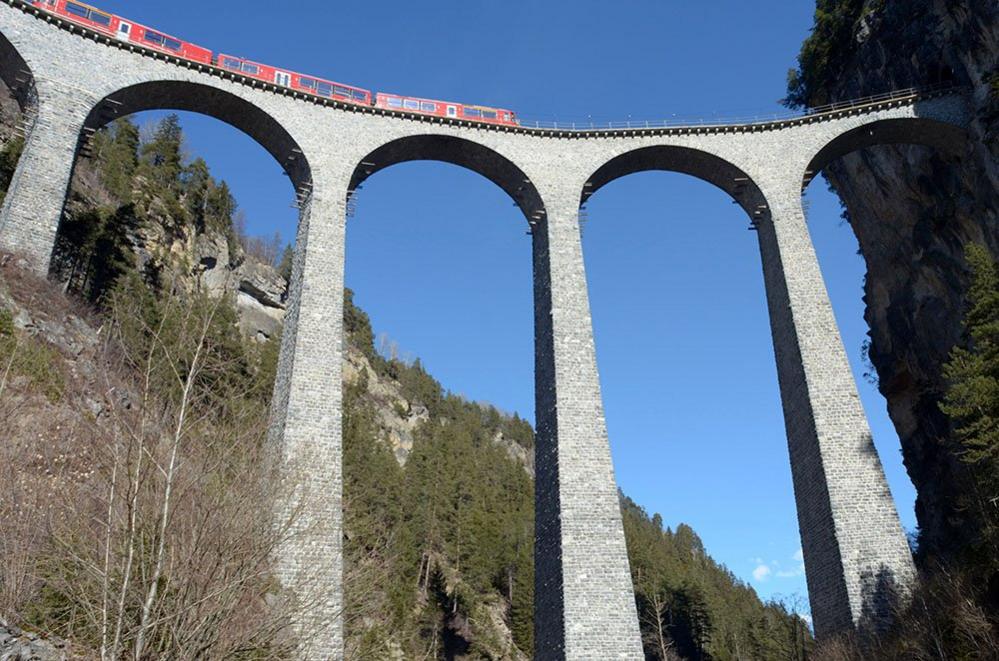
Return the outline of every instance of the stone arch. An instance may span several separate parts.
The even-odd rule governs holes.
[[[915,117],[910,118],[882,119],[853,128],[838,135],[823,145],[811,159],[802,177],[802,184],[805,188],[817,175],[831,163],[848,154],[869,147],[889,145],[918,145],[932,148],[945,155],[956,156],[960,155],[967,140],[967,131],[959,125],[935,119]]]
[[[899,599],[905,597],[914,577],[911,555],[898,522],[896,502],[888,487],[874,442],[867,442],[865,453],[877,462],[865,481],[873,502],[881,501],[880,514],[870,510],[861,518],[849,523],[846,512],[833,512],[833,517],[842,517],[839,527],[852,532],[848,538],[832,531],[813,516],[807,524],[799,513],[806,564],[813,563],[808,576],[809,594],[818,637],[852,629],[869,630],[889,625]],[[897,373],[888,378],[878,360],[878,318],[910,327],[914,334],[932,318],[933,333],[938,334],[943,319],[941,308],[901,296],[891,290],[893,275],[901,272],[892,255],[906,253],[901,269],[913,268],[918,276],[918,263],[926,256],[937,267],[943,268],[939,251],[907,244],[907,237],[915,237],[912,228],[883,215],[868,216],[870,223],[857,222],[857,216],[850,214],[850,232],[860,245],[863,278],[865,330],[872,342],[869,355],[881,381],[878,388],[889,411],[891,425],[898,431],[905,449],[904,427],[891,409],[894,401],[919,402],[920,394],[905,391],[916,385],[908,373]],[[969,137],[951,98],[914,105],[915,116],[846,119],[847,129],[817,134],[822,139],[799,163],[806,164],[803,171],[789,173],[783,202],[800,218],[797,231],[804,245],[812,243],[795,185],[799,184],[802,194],[815,177],[841,159],[869,148],[903,146],[924,147],[942,158],[941,163],[950,163],[965,155]],[[891,187],[876,172],[878,159],[864,157],[864,167],[873,167],[868,176],[874,185],[868,199],[891,199]],[[863,408],[856,405],[857,389],[851,382],[852,393],[845,404],[856,408],[850,434],[862,429],[869,439],[872,435]],[[829,572],[820,558],[829,556],[830,538],[822,539],[823,534],[835,537],[837,545],[844,549],[842,571]],[[840,457],[828,467],[825,478],[826,492],[850,489],[831,467],[847,463]],[[829,337],[823,344],[842,354],[843,338]],[[815,427],[829,426],[830,417],[816,419]],[[800,412],[809,404],[800,400],[792,405]],[[803,509],[819,510],[813,495],[809,495],[811,506]],[[920,234],[943,237],[936,228]],[[802,262],[795,262],[798,278],[802,278]],[[823,287],[821,275],[815,274],[813,282]],[[891,526],[885,524],[884,512],[890,512]],[[802,396],[794,393],[784,396],[790,401]],[[834,320],[825,324],[830,328],[839,329]],[[808,259],[817,265],[822,261],[813,256]],[[881,525],[866,525],[881,518]],[[784,233],[790,224],[784,216]],[[773,255],[779,252],[775,246],[768,251]],[[911,284],[909,276],[898,279]],[[826,431],[827,437],[834,437],[836,432]],[[853,380],[844,373],[842,381]],[[824,392],[836,392],[829,385]],[[812,407],[824,406],[813,400]],[[806,484],[809,479],[794,477]],[[950,243],[954,236],[941,239]]]
[[[193,112],[215,118],[245,133],[273,156],[289,176],[297,191],[311,184],[311,169],[306,156],[297,142],[278,120],[257,105],[231,92],[207,84],[177,80],[159,80],[140,83],[114,91],[96,104],[84,122],[84,134],[102,127],[117,117],[122,117],[149,110],[175,110]]]
[[[767,207],[766,199],[759,187],[748,174],[732,163],[716,155],[697,149],[673,145],[655,145],[636,149],[617,156],[606,162],[589,177],[581,194],[581,205],[600,189],[615,180],[631,174],[647,171],[666,171],[686,174],[702,180],[722,190],[744,209],[753,221],[760,220],[765,215]]]
[[[957,115],[920,116],[918,103],[915,117],[875,120],[833,136],[813,154],[802,177],[803,188],[822,172],[848,175],[835,195],[849,212],[849,231],[859,244],[863,278],[863,314],[868,356],[889,426],[899,437],[891,446],[906,465],[905,475],[914,489],[916,521],[922,532],[920,548],[931,549],[945,539],[961,539],[967,528],[951,506],[960,494],[937,486],[942,483],[960,484],[961,464],[942,449],[936,439],[947,433],[949,421],[936,404],[941,382],[934,375],[959,337],[963,307],[960,284],[967,273],[962,252],[967,241],[990,239],[979,233],[988,221],[974,217],[991,209],[988,195],[968,195],[962,179],[970,175],[969,165],[979,160],[979,147]],[[925,458],[919,470],[912,470],[916,457]],[[906,498],[899,506],[911,508],[914,502]]]
[[[22,113],[27,111],[35,102],[35,90],[33,70],[18,50],[4,34],[0,32],[0,77],[10,90],[12,95],[17,102]]]
[[[521,168],[508,158],[491,148],[468,139],[442,134],[422,134],[395,139],[371,151],[354,169],[348,189],[348,195],[352,194],[364,181],[377,172],[397,164],[414,161],[440,161],[468,169],[490,180],[507,193],[529,220],[539,216],[544,207],[540,194]]]

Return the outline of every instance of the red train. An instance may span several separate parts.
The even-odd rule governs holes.
[[[70,20],[114,37],[205,64],[212,64],[212,52],[209,50],[114,15],[84,4],[70,0],[33,0],[32,4],[64,17]]]
[[[513,126],[520,125],[516,115],[510,110],[381,93],[373,96],[369,90],[305,75],[221,53],[215,55],[212,51],[74,0],[31,0],[31,4],[73,22],[104,33],[110,36],[190,60],[237,72],[243,75],[306,93],[361,105],[434,116]]]
[[[250,61],[233,55],[219,54],[216,58],[216,66],[232,71],[238,71],[244,75],[323,97],[332,98],[370,106],[372,96],[370,91],[340,83],[320,79],[277,68],[264,64]]]
[[[508,110],[412,97],[407,97],[380,92],[376,94],[375,107],[382,108],[422,113],[441,117],[458,118],[509,125],[518,125],[515,114]]]

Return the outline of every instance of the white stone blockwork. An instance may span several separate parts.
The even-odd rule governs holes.
[[[301,659],[342,658],[341,368],[345,211],[348,195],[373,172],[410,159],[444,160],[481,173],[505,190],[523,211],[533,235],[536,365],[536,659],[642,659],[643,655],[599,385],[579,231],[579,207],[591,193],[616,178],[646,169],[688,173],[720,187],[745,209],[759,236],[813,618],[819,635],[885,622],[893,595],[903,595],[915,571],[856,390],[801,210],[801,187],[834,158],[866,146],[889,143],[920,143],[958,153],[964,148],[965,104],[960,94],[912,95],[798,119],[739,126],[570,131],[501,127],[364,108],[319,99],[119,42],[53,19],[18,0],[0,1],[0,72],[30,117],[25,151],[0,214],[0,249],[28,255],[42,273],[47,269],[77,151],[90,132],[117,117],[148,109],[181,109],[211,115],[244,131],[270,152],[287,173],[303,204],[272,416],[271,438],[281,457],[288,489],[276,507],[277,518],[300,512],[277,561],[281,581],[300,601]]]

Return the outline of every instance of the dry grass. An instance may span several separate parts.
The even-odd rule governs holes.
[[[959,572],[937,566],[927,575],[923,576],[908,606],[896,615],[896,625],[890,631],[878,636],[846,636],[824,641],[817,646],[812,657],[813,661],[869,661],[873,659],[899,661],[971,661],[999,659],[999,624],[996,613],[988,611],[983,602],[985,597],[980,583]]]
[[[289,529],[273,525],[272,506],[279,492],[264,441],[267,424],[266,406],[245,406],[240,386],[223,387],[229,364],[207,335],[219,306],[170,301],[162,318],[182,322],[168,334],[163,327],[140,327],[141,347],[126,332],[135,330],[143,301],[123,299],[103,318],[64,295],[56,286],[19,268],[14,258],[0,258],[0,294],[38,319],[63,323],[74,316],[102,329],[99,342],[79,356],[56,352],[51,369],[61,372],[66,383],[62,396],[53,399],[27,379],[13,380],[0,394],[0,419],[7,436],[0,446],[0,581],[0,611],[8,620],[76,642],[87,659],[289,658],[295,641],[291,634],[290,603],[271,577],[271,559]]]

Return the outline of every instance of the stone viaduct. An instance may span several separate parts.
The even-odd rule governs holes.
[[[365,108],[317,98],[115,40],[46,15],[21,0],[1,0],[0,5],[0,73],[24,109],[26,146],[0,214],[0,249],[25,254],[42,274],[47,270],[77,153],[94,131],[115,118],[150,109],[175,109],[208,114],[245,132],[272,154],[290,178],[301,204],[289,307],[273,404],[271,440],[279,450],[290,489],[277,508],[277,517],[295,510],[294,533],[276,558],[279,577],[301,606],[295,626],[303,636],[301,659],[332,659],[342,657],[341,520],[341,403],[342,319],[346,206],[355,188],[376,171],[410,160],[441,160],[473,170],[505,190],[523,212],[532,235],[535,313],[536,465],[536,659],[642,659],[643,655],[616,487],[601,400],[579,229],[579,209],[589,196],[614,179],[643,170],[668,170],[696,176],[724,190],[745,210],[759,239],[812,614],[818,636],[878,623],[887,616],[890,593],[904,590],[915,574],[912,559],[858,395],[806,225],[801,202],[802,187],[835,158],[868,146],[892,143],[921,143],[959,156],[965,147],[966,101],[957,94],[907,94],[788,120],[747,124],[611,130],[565,130],[501,127]]]

